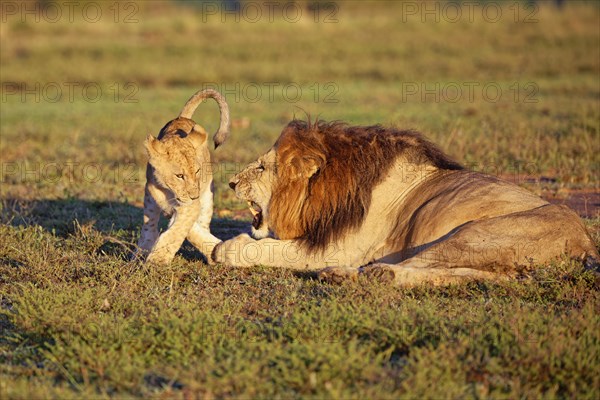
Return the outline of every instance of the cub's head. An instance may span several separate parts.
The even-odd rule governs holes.
[[[155,184],[171,192],[175,200],[181,204],[187,204],[199,198],[201,190],[201,184],[212,178],[212,173],[210,167],[210,157],[207,145],[207,134],[201,126],[189,119],[180,117],[169,122],[161,131],[158,138],[148,135],[145,146],[149,159],[148,180],[153,180]]]

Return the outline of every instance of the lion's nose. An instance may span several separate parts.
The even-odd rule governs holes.
[[[229,186],[232,190],[236,190],[235,189],[238,183],[238,181],[236,177],[233,177],[229,182]]]

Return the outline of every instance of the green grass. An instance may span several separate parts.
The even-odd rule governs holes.
[[[568,261],[538,270],[530,281],[501,284],[475,283],[440,289],[426,288],[399,290],[367,282],[332,287],[284,270],[262,269],[243,270],[221,267],[198,267],[197,263],[179,259],[167,268],[139,267],[122,260],[127,250],[118,247],[108,254],[104,250],[112,239],[91,227],[80,227],[65,237],[53,235],[38,226],[2,227],[3,330],[1,364],[4,389],[9,397],[122,396],[204,396],[285,397],[394,398],[398,396],[426,397],[595,397],[600,383],[596,374],[600,342],[597,313],[600,297],[592,275]]]
[[[537,269],[528,280],[500,284],[473,283],[441,288],[398,289],[363,281],[336,286],[321,283],[309,275],[268,268],[237,269],[201,264],[198,252],[187,245],[171,265],[160,269],[126,261],[141,226],[145,159],[142,142],[147,133],[156,133],[205,82],[216,82],[227,97],[235,122],[248,118],[249,125],[235,124],[229,141],[215,152],[216,215],[211,228],[224,239],[247,228],[249,218],[226,185],[231,174],[269,148],[287,121],[306,114],[358,124],[380,123],[419,129],[459,161],[502,176],[519,174],[519,182],[537,193],[581,191],[598,195],[600,182],[600,8],[592,3],[570,3],[561,11],[543,4],[535,15],[537,23],[515,23],[507,4],[501,21],[489,24],[477,12],[473,21],[422,23],[418,16],[402,20],[402,3],[340,2],[336,23],[261,21],[257,23],[222,23],[218,15],[203,22],[199,7],[164,2],[140,2],[135,24],[113,23],[112,14],[93,25],[76,16],[75,22],[39,23],[10,15],[0,26],[0,148],[1,162],[0,217],[0,398],[190,398],[197,397],[292,398],[521,398],[597,398],[600,394],[600,293],[597,279],[578,264],[564,259]],[[217,106],[207,102],[198,109],[194,118],[212,132],[218,125]],[[98,102],[87,102],[79,89],[96,83],[103,90]],[[480,88],[491,84],[500,86],[503,96],[496,102],[486,100]],[[598,204],[591,204],[597,218],[584,221],[600,246]],[[303,94],[297,102],[285,98],[284,85],[300,85]],[[421,85],[451,89],[443,94],[424,96]],[[54,83],[63,90],[63,99],[53,103],[50,90]],[[457,84],[463,91],[460,101],[449,101]],[[464,82],[478,84],[471,102]],[[251,101],[253,84],[263,90],[257,101]],[[73,101],[68,98],[68,83],[76,83]],[[405,91],[410,84],[420,89],[414,96]],[[267,88],[276,84],[272,98]]]

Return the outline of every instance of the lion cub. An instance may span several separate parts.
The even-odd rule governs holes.
[[[209,226],[213,211],[212,170],[207,142],[208,135],[205,130],[190,118],[201,101],[207,98],[215,98],[220,110],[220,127],[213,137],[215,149],[226,140],[229,129],[229,108],[222,95],[215,90],[207,89],[196,93],[190,98],[177,118],[167,123],[161,130],[157,138],[148,135],[145,146],[149,159],[147,164],[144,203],[144,217],[136,257],[146,255],[148,262],[166,264],[172,260],[186,238],[210,260],[212,250],[221,241],[210,233]],[[161,212],[166,216],[171,217],[166,231],[159,235],[158,224]]]

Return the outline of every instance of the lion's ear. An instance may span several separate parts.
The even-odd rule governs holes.
[[[322,164],[319,159],[312,158],[295,158],[290,161],[289,166],[289,178],[293,180],[298,179],[307,180],[319,172]]]
[[[189,133],[189,137],[192,143],[195,148],[199,148],[201,146],[206,142],[208,135],[204,129],[199,125],[195,124],[192,129],[193,130]]]
[[[164,150],[160,141],[150,134],[149,133],[144,143],[145,148],[149,157],[152,158],[157,157],[163,154],[164,154]]]
[[[315,175],[320,171],[320,165],[313,159],[312,159],[307,163],[306,164],[306,168],[304,172],[304,178],[309,179]]]

